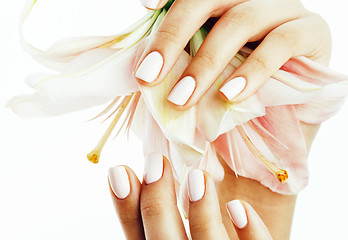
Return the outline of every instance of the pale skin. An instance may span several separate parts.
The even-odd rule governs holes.
[[[242,101],[259,89],[269,77],[281,67],[290,58],[298,56],[304,56],[326,65],[329,63],[331,48],[331,40],[329,28],[326,23],[320,16],[305,9],[299,0],[176,0],[170,9],[158,30],[147,46],[140,59],[136,68],[136,71],[148,54],[155,51],[163,57],[163,65],[157,77],[151,82],[146,82],[138,78],[139,83],[148,86],[154,86],[160,83],[172,68],[191,37],[208,19],[213,17],[218,19],[197,53],[178,81],[187,76],[193,77],[196,85],[192,94],[183,105],[171,104],[176,108],[182,110],[188,109],[198,102],[202,96],[207,91],[241,47],[249,42],[256,42],[256,48],[243,64],[227,79],[225,83],[239,77],[246,78],[246,85],[242,91],[231,100],[220,94],[226,101],[237,102]],[[217,183],[216,187],[224,225],[230,239],[237,239],[235,229],[225,209],[225,203],[233,199],[241,199],[251,204],[263,221],[274,239],[288,239],[290,232],[293,213],[296,200],[296,196],[287,196],[274,193],[260,184],[252,180],[240,177],[236,178],[234,173],[222,161],[225,171],[225,178],[221,183]],[[309,148],[319,126],[303,125],[303,131]],[[168,0],[160,0],[154,9],[162,8]],[[207,211],[211,211],[210,206],[205,206]],[[146,6],[146,0],[141,1]],[[199,239],[214,239],[208,237]],[[242,238],[239,239],[256,239],[254,238]],[[206,227],[209,232],[209,226]]]
[[[200,200],[194,201],[190,200],[189,207],[188,218],[190,229],[190,233],[186,233],[183,222],[177,207],[177,197],[175,192],[174,183],[171,166],[168,160],[164,158],[163,171],[161,178],[154,182],[148,184],[144,180],[141,184],[131,168],[125,167],[129,179],[130,187],[130,191],[126,198],[119,199],[110,187],[110,189],[115,208],[126,237],[130,240],[149,239],[197,239],[201,240],[208,239],[237,239],[236,234],[240,240],[263,240],[272,239],[272,237],[261,219],[249,203],[244,200],[240,201],[244,208],[247,218],[247,224],[240,228],[228,217],[227,212],[223,198],[218,198],[214,182],[208,173],[204,173],[204,179],[205,191],[203,196]],[[230,191],[225,197],[231,197],[230,192],[233,196],[230,200],[242,195],[235,195]]]

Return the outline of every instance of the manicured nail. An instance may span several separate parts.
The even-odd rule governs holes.
[[[158,2],[160,1],[156,0],[141,0],[142,5],[147,8],[152,9],[156,9],[157,5],[158,7]]]
[[[187,76],[180,80],[172,90],[169,95],[167,99],[171,102],[177,105],[184,105],[188,100],[191,96],[195,88],[196,84],[196,82],[194,78],[190,76]]]
[[[240,229],[244,228],[247,224],[247,218],[245,210],[243,206],[239,200],[235,200],[228,202],[226,205],[229,215],[233,222],[236,227]]]
[[[189,174],[188,179],[188,189],[190,201],[193,202],[200,200],[203,196],[205,191],[205,188],[204,175],[202,171],[198,169],[192,169]]]
[[[220,88],[220,92],[224,94],[226,97],[226,98],[230,100],[230,101],[242,92],[246,85],[246,79],[243,77],[238,77],[231,80],[224,85]]]
[[[156,51],[149,53],[142,62],[138,68],[134,76],[146,82],[151,82],[155,80],[159,74],[162,68],[163,64],[163,58],[159,52]]]
[[[157,181],[162,177],[163,173],[163,157],[161,154],[157,153],[151,153],[146,157],[144,178],[146,184],[149,184]]]
[[[109,169],[109,181],[112,189],[114,193],[119,199],[123,199],[127,197],[129,195],[130,191],[130,187],[129,178],[126,169],[122,166],[117,166]]]

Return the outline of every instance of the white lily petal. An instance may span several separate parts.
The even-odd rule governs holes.
[[[103,104],[111,100],[110,98],[100,97],[79,97],[63,98],[61,99],[57,98],[53,99],[43,96],[37,94],[28,95],[18,96],[13,98],[8,102],[7,106],[11,107],[14,112],[21,117],[26,118],[34,118],[39,117],[54,116],[68,113],[89,108],[98,105]]]
[[[52,98],[56,97],[61,98],[68,97],[91,96],[113,97],[121,95],[125,95],[138,90],[138,85],[132,73],[136,48],[135,46],[127,51],[119,51],[104,48],[91,50],[76,57],[65,69],[65,74],[60,75],[50,78],[43,79],[39,82],[37,82],[37,91],[42,95],[48,96]]]
[[[34,89],[38,88],[37,87],[43,79],[45,79],[52,78],[56,76],[56,74],[49,73],[45,72],[40,72],[36,73],[33,73],[29,75],[25,78],[25,83],[30,87]]]
[[[187,53],[182,53],[174,68],[160,84],[154,87],[140,86],[144,98],[147,105],[156,120],[161,126],[164,131],[170,133],[182,141],[190,145],[194,144],[195,139],[196,117],[196,108],[194,107],[188,110],[184,111],[180,111],[176,110],[169,104],[167,100],[167,96],[170,91],[188,64],[190,60],[190,58]]]
[[[90,37],[76,37],[64,39],[59,41],[55,43],[46,50],[45,53],[49,56],[63,57],[67,57],[71,56],[73,57],[79,54],[88,50],[96,48],[108,43],[116,39],[118,37],[116,36],[92,36]]]
[[[150,11],[143,17],[135,23],[115,36],[86,37],[66,39],[58,42],[45,51],[35,47],[26,41],[23,31],[24,25],[26,20],[37,1],[35,0],[28,0],[23,10],[19,27],[20,42],[25,50],[38,62],[45,66],[60,72],[73,57],[85,51],[95,48],[103,46],[111,42],[115,48],[122,48],[126,46],[129,47],[130,42],[133,44],[146,34],[151,25],[155,20],[153,15],[159,14],[155,11]],[[132,35],[128,39],[124,35]],[[148,29],[143,30],[144,26]],[[135,34],[129,34],[135,32]]]

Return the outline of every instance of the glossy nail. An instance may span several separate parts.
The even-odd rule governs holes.
[[[158,76],[162,68],[164,60],[160,53],[156,51],[149,53],[144,59],[138,68],[134,76],[146,82],[151,82],[155,80]]]
[[[189,198],[191,202],[199,201],[203,197],[205,190],[205,188],[204,175],[202,171],[198,169],[193,169],[189,172],[188,179],[188,186]]]
[[[175,86],[170,93],[167,99],[171,102],[177,105],[184,105],[188,100],[191,96],[195,88],[196,84],[196,82],[194,78],[190,76],[187,76],[180,80]]]
[[[228,202],[226,205],[229,215],[233,222],[236,227],[240,229],[244,228],[247,224],[247,218],[245,210],[243,206],[239,200],[235,200]]]
[[[161,154],[157,153],[150,153],[147,157],[145,163],[145,167],[144,180],[146,184],[149,184],[157,181],[162,177],[163,173],[163,157]]]
[[[243,77],[238,77],[231,80],[224,85],[220,88],[220,92],[224,94],[226,97],[226,98],[230,100],[230,101],[242,92],[246,85],[246,79]]]
[[[117,166],[109,169],[109,181],[112,189],[117,198],[122,199],[126,198],[129,195],[130,191],[130,184],[128,175],[126,169],[122,166]]]
[[[159,1],[157,0],[141,0],[142,5],[147,8],[152,9],[156,9],[156,8],[158,5]]]

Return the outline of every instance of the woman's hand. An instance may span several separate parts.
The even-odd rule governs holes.
[[[134,173],[129,167],[119,166],[110,169],[109,181],[114,204],[125,234],[128,239],[188,239],[177,205],[172,172],[170,164],[167,159],[158,154],[150,154],[145,165],[144,182],[141,184]],[[214,183],[211,177],[206,173],[200,170],[195,169],[189,173],[188,184],[189,200],[190,198],[188,218],[192,239],[229,239],[227,232],[220,213],[219,202],[216,192]],[[234,228],[240,239],[258,239],[263,240],[272,239],[266,227],[251,206],[245,201],[234,200],[226,204],[227,210],[232,220]]]
[[[301,55],[322,63],[327,64],[329,60],[331,49],[331,41],[329,29],[325,21],[319,16],[306,10],[299,0],[176,0],[171,7],[162,23],[146,48],[136,67],[135,76],[142,85],[153,86],[159,84],[172,68],[188,42],[198,29],[211,17],[220,17],[213,27],[190,64],[186,69],[168,97],[169,101],[173,103],[180,109],[187,109],[194,105],[215,81],[238,51],[248,42],[255,42],[259,43],[255,50],[247,59],[225,82],[220,91],[225,98],[233,103],[243,100],[258,90],[269,77],[274,73],[290,58]],[[142,4],[149,9],[158,9],[164,6],[168,0],[142,0]]]

